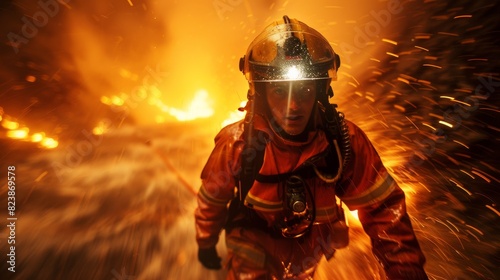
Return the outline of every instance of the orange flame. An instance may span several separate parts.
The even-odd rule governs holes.
[[[186,110],[182,110],[165,105],[161,100],[157,99],[154,104],[163,111],[174,117],[179,121],[188,121],[193,120],[199,118],[207,118],[213,115],[215,110],[210,106],[211,102],[208,97],[208,92],[204,89],[197,91],[194,98],[191,102]]]
[[[229,116],[221,123],[221,127],[224,127],[228,125],[238,121],[244,118],[245,114],[245,112],[244,111],[236,110],[231,112],[230,112]],[[240,103],[240,107],[245,107],[247,101],[243,101]]]
[[[28,135],[29,131],[29,129],[25,127],[24,128],[7,131],[7,137],[14,139],[26,139]]]
[[[6,128],[4,129],[14,130],[19,128],[19,123],[14,121],[9,120],[6,118],[5,117],[2,121],[2,127]]]
[[[5,118],[1,118],[3,128],[7,129],[6,137],[17,140],[26,141],[34,143],[38,143],[40,147],[50,149],[56,148],[59,144],[57,140],[46,136],[44,132],[40,132],[34,133],[30,135],[30,129],[24,126],[21,128],[19,122],[15,121],[9,116],[5,116]]]

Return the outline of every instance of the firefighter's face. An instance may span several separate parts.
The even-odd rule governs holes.
[[[279,126],[287,133],[291,135],[297,135],[303,132],[307,125],[316,101],[316,84],[314,81],[304,80],[305,81],[279,82],[274,82],[266,83],[266,89],[265,87],[267,101],[274,119]]]

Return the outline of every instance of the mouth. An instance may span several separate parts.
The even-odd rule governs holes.
[[[291,116],[287,116],[286,119],[289,122],[299,122],[303,120],[304,118],[303,116],[299,115],[289,115]]]

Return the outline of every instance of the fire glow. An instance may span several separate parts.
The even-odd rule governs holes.
[[[1,117],[1,123],[2,127],[8,131],[4,132],[6,137],[14,140],[18,140],[27,142],[38,143],[39,147],[50,149],[54,149],[59,145],[58,141],[53,138],[46,136],[44,132],[37,132],[30,135],[30,130],[27,126],[22,126],[18,122],[13,120],[9,120],[8,117]]]

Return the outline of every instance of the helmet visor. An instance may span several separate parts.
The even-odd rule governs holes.
[[[332,48],[328,42],[320,33],[301,22],[292,19],[289,23],[275,23],[264,30],[252,43],[249,47],[245,58],[243,71],[248,81],[255,82],[283,81],[304,80],[329,79],[336,80],[335,54]]]

